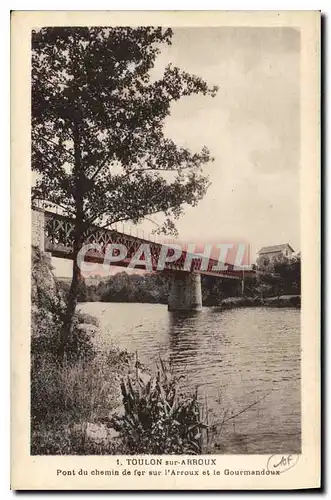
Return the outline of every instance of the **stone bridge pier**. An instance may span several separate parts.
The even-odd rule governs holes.
[[[52,254],[45,251],[45,217],[44,210],[39,209],[37,210],[33,209],[32,212],[31,228],[32,230],[32,247],[38,248],[43,254],[49,264],[51,264],[52,258]]]
[[[201,274],[179,271],[175,271],[171,273],[170,278],[168,301],[168,311],[183,311],[196,310],[202,308],[201,278]]]

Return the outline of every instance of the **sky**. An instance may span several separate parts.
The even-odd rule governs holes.
[[[180,240],[194,242],[244,242],[249,244],[253,261],[258,250],[263,246],[289,242],[296,252],[300,250],[299,202],[300,196],[300,31],[291,28],[218,27],[214,28],[181,28],[175,30],[171,46],[164,46],[151,75],[158,77],[169,62],[206,80],[211,86],[217,85],[219,90],[215,98],[200,95],[185,97],[172,105],[171,112],[165,123],[165,133],[179,144],[198,152],[206,144],[215,160],[203,169],[210,177],[211,185],[206,195],[197,207],[185,207],[185,213],[177,223]],[[58,275],[69,275],[72,266],[72,262],[53,259]],[[156,228],[149,222],[145,222],[138,227],[146,233]],[[162,218],[155,215],[154,222],[161,222]]]

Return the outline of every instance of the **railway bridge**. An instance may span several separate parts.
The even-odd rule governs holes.
[[[217,260],[211,258],[207,259],[200,255],[181,251],[179,256],[175,259],[175,251],[172,245],[127,234],[114,229],[107,229],[91,225],[85,233],[84,242],[85,247],[83,260],[103,264],[107,258],[107,249],[126,248],[126,254],[123,258],[117,259],[112,256],[111,265],[130,267],[134,259],[134,268],[146,269],[147,259],[151,271],[160,271],[160,258],[165,260],[162,271],[170,274],[170,282],[168,300],[168,310],[193,310],[201,308],[202,304],[201,283],[201,274],[215,276],[224,279],[243,280],[243,271],[234,269],[234,265],[225,263],[222,267]],[[74,219],[49,211],[32,208],[32,245],[53,256],[66,259],[73,259],[73,247]],[[246,275],[253,271],[244,271]]]

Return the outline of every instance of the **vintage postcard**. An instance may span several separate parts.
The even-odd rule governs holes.
[[[223,12],[13,11],[11,21],[12,295],[11,488],[15,490],[276,490],[320,488],[320,13],[316,11],[266,12]]]

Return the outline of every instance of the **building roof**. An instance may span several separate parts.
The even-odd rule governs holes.
[[[262,247],[258,252],[258,254],[265,254],[279,252],[283,251],[283,250],[288,248],[294,252],[294,249],[287,243],[288,244],[283,244],[270,246]]]

